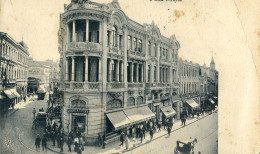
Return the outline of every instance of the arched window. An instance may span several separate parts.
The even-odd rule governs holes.
[[[138,96],[137,99],[137,105],[144,104],[143,97],[142,96]]]
[[[115,46],[116,48],[117,44],[117,30],[115,26],[113,26],[112,29],[112,42],[113,46]]]
[[[129,97],[127,100],[127,106],[134,106],[135,104],[135,99],[133,97]]]
[[[122,101],[118,99],[112,99],[114,100],[109,100],[111,101],[107,102],[106,109],[107,111],[117,109],[122,107]]]
[[[76,99],[77,100],[72,100],[71,103],[71,108],[86,108],[86,102],[84,100]]]

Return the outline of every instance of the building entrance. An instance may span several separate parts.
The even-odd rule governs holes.
[[[72,126],[72,130],[75,132],[85,132],[86,122],[86,118],[85,116],[73,115],[72,118],[72,122],[73,122]]]

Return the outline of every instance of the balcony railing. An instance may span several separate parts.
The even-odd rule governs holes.
[[[71,90],[75,89],[90,90],[99,90],[101,87],[101,83],[99,82],[66,82],[65,85],[65,89],[71,89]]]
[[[107,83],[107,89],[118,89],[125,88],[125,84],[123,83]]]
[[[70,42],[69,44],[68,42],[66,49],[72,51],[83,51],[87,50],[96,51],[102,51],[102,44],[93,42]]]
[[[128,87],[130,88],[134,88],[143,87],[145,85],[142,83],[128,83]]]
[[[136,56],[143,59],[145,58],[145,54],[146,53],[137,51],[129,50],[128,50],[127,54],[128,52],[128,56],[132,57],[136,57]]]

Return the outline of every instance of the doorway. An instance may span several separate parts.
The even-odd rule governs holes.
[[[81,133],[85,132],[86,122],[86,116],[72,115],[72,128],[73,132],[81,132]]]

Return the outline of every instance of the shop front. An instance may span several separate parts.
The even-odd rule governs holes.
[[[107,128],[107,134],[111,134],[113,132],[119,134],[122,132],[124,132],[130,136],[136,132],[137,128],[141,128],[146,127],[147,123],[148,122],[153,119],[155,119],[155,114],[147,107],[149,106],[141,106],[143,107],[132,108],[114,112],[106,113],[106,115],[109,121],[107,123],[107,127],[109,130]],[[110,126],[112,126],[113,129],[112,130]]]
[[[199,104],[195,101],[192,99],[188,99],[187,101],[186,99],[183,105],[184,111],[188,112],[186,114],[188,115],[194,113],[199,110]]]
[[[71,125],[70,132],[73,132],[74,134],[81,133],[79,134],[84,134],[87,130],[86,126],[87,127],[88,126],[87,123],[87,114],[88,116],[89,109],[82,107],[83,108],[76,107],[78,108],[71,108],[67,109],[67,112],[71,118]]]

